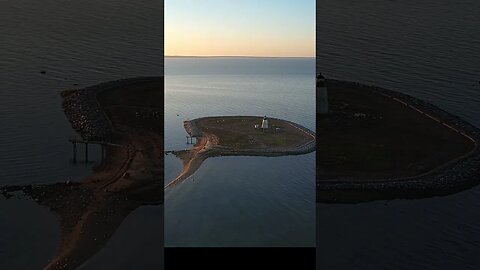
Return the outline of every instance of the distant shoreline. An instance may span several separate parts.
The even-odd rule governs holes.
[[[242,58],[261,59],[314,59],[317,57],[313,56],[165,56],[165,58],[216,58],[223,59],[221,58],[227,59]]]

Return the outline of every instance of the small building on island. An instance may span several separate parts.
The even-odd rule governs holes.
[[[265,115],[262,121],[261,127],[264,131],[265,130],[269,128],[268,119]]]
[[[262,120],[261,124],[255,124],[254,127],[256,129],[262,129],[260,130],[265,131],[269,129],[269,124],[267,116],[264,116]]]

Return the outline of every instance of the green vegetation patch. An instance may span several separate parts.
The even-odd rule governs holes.
[[[269,119],[269,124],[270,128],[266,130],[255,128],[255,125],[261,125],[263,117],[213,117],[209,118],[204,118],[197,121],[197,125],[202,131],[216,135],[219,139],[219,145],[240,149],[259,149],[289,147],[296,147],[312,140],[309,135],[285,121],[274,119]]]

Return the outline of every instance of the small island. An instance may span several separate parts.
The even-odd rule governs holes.
[[[446,195],[461,191],[480,183],[480,130],[462,119],[435,106],[412,96],[382,88],[353,82],[326,79],[320,75],[317,79],[317,202],[328,203],[356,203],[376,200],[413,199]]]
[[[297,155],[309,153],[315,151],[315,133],[304,127],[289,121],[265,116],[261,117],[257,116],[218,116],[200,118],[184,122],[185,129],[191,138],[196,138],[196,143],[190,150],[170,151],[183,161],[184,169],[173,181],[166,185],[166,188],[178,183],[192,175],[201,165],[206,158],[217,156],[272,156]]]

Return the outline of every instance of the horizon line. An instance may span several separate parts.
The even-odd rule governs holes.
[[[212,56],[204,55],[197,55],[199,56],[191,55],[166,55],[163,57],[168,58],[316,58],[316,56],[258,56],[238,55],[210,55]]]

